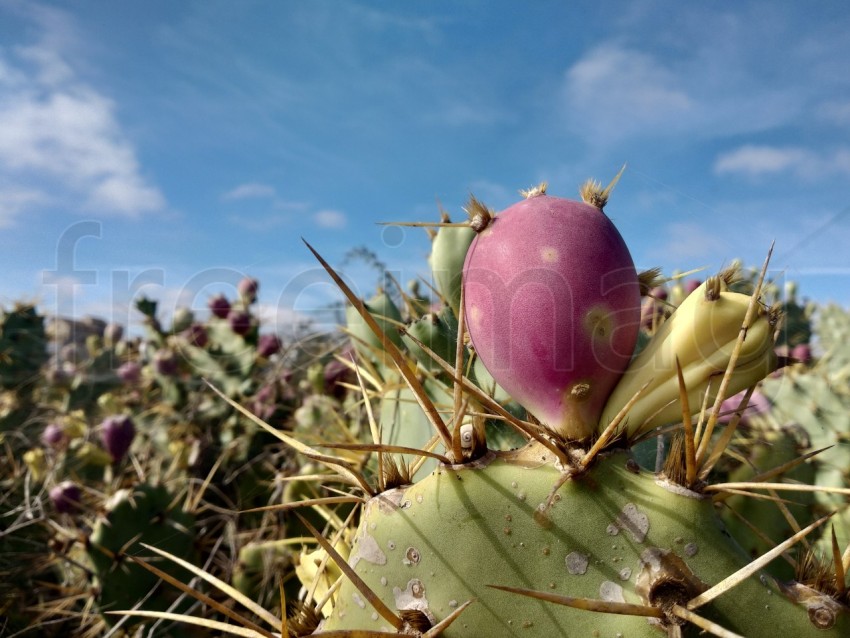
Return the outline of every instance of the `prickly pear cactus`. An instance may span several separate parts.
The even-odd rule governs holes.
[[[729,269],[697,286],[659,326],[639,355],[628,361],[640,324],[639,281],[624,246],[602,210],[610,190],[591,184],[583,190],[584,204],[547,197],[544,188],[532,189],[525,201],[497,215],[482,206],[473,225],[479,234],[471,245],[463,291],[469,337],[497,383],[515,393],[534,418],[517,419],[452,367],[455,361],[440,354],[434,360],[481,409],[509,422],[528,442],[512,452],[489,449],[485,427],[455,411],[444,419],[418,383],[404,376],[442,443],[442,461],[429,476],[411,485],[403,475],[366,490],[363,511],[332,611],[313,635],[542,636],[683,636],[707,632],[717,636],[846,635],[850,630],[845,562],[838,551],[823,560],[821,579],[777,580],[765,568],[825,522],[823,518],[795,526],[756,559],[732,539],[714,504],[733,495],[751,500],[766,490],[783,491],[783,484],[756,477],[756,483],[729,482],[717,466],[732,438],[747,400],[720,418],[724,399],[755,384],[778,368],[773,339],[780,313],[763,303],[760,278],[747,292],[738,292],[737,273]],[[646,471],[631,457],[630,448],[662,427],[678,426],[661,473]],[[570,302],[571,313],[535,312],[544,296],[558,293]],[[620,296],[599,295],[616,274]],[[581,238],[582,260],[572,263],[577,236]],[[371,323],[377,338],[392,352],[378,325]],[[496,292],[507,290],[512,294],[494,304]],[[570,345],[561,358],[551,346]],[[545,281],[558,281],[558,290],[547,289]],[[597,231],[578,232],[585,222]]]
[[[117,492],[107,504],[105,515],[97,520],[86,543],[87,553],[95,571],[98,605],[102,612],[130,609],[137,605],[149,610],[165,610],[176,601],[176,590],[159,585],[159,577],[133,562],[130,556],[150,555],[140,544],[148,544],[192,562],[194,551],[194,517],[181,509],[180,505],[164,487],[141,484],[133,488]],[[184,568],[171,564],[162,568],[177,579],[187,581],[192,577]],[[104,615],[105,619],[115,622],[119,617]]]
[[[5,311],[0,314],[0,389],[16,389],[22,386],[31,386],[35,383],[40,367],[48,360],[47,343],[43,319],[32,306],[20,305],[9,311]]]
[[[674,605],[686,606],[747,562],[715,516],[712,499],[645,472],[635,472],[626,453],[616,453],[599,460],[585,475],[571,477],[556,492],[552,489],[564,479],[552,454],[534,445],[515,455],[489,455],[471,466],[445,467],[414,486],[388,491],[368,501],[349,561],[368,586],[393,609],[419,611],[434,625],[467,600],[475,600],[444,636],[511,636],[596,635],[657,636],[660,627],[684,623],[673,611]],[[753,576],[729,594],[712,601],[707,610],[694,604],[690,608],[724,627],[744,636],[817,635],[806,609],[785,596],[776,584]],[[325,629],[350,628],[391,629],[350,583],[344,583]],[[611,612],[632,604],[656,615],[610,616],[550,604],[500,590],[496,586],[517,588],[609,603]],[[834,636],[850,630],[846,612],[833,621]],[[841,606],[822,596],[819,601],[824,616]],[[770,610],[762,615],[749,610]]]
[[[354,363],[363,401],[346,404],[346,413],[362,414],[340,445],[278,430],[254,416],[254,422],[328,471],[299,475],[298,484],[317,483],[304,502],[284,501],[280,510],[309,509],[298,528],[307,537],[295,571],[304,586],[295,609],[283,623],[260,612],[241,594],[236,598],[270,623],[273,633],[245,625],[244,635],[356,637],[606,636],[850,636],[847,541],[831,533],[816,503],[839,502],[847,496],[846,476],[832,474],[833,486],[803,484],[817,467],[800,450],[809,444],[802,435],[797,446],[776,445],[782,427],[738,427],[755,387],[789,359],[774,352],[781,313],[763,289],[765,268],[750,280],[731,267],[690,289],[676,282],[669,305],[651,321],[651,337],[640,342],[642,296],[658,287],[658,272],[636,273],[625,243],[603,211],[612,188],[589,182],[581,189],[582,203],[548,196],[544,184],[525,193],[525,200],[497,214],[473,198],[468,210],[473,239],[453,242],[451,260],[432,258],[454,274],[463,260],[460,291],[453,274],[437,287],[446,307],[431,316],[409,302],[401,309],[386,296],[362,302],[317,252],[313,251],[351,303],[346,320],[359,358]],[[717,511],[728,501],[743,517],[758,498],[776,504],[788,525],[762,546],[753,545]],[[656,464],[635,461],[634,449],[659,440]],[[522,442],[512,449],[492,433],[495,422]],[[786,501],[800,491],[817,494],[791,507]],[[794,560],[795,570],[774,570],[773,560]],[[751,516],[775,526],[773,510]],[[371,442],[351,442],[356,433],[370,433]],[[840,419],[834,396],[826,411]],[[756,470],[738,472],[750,462]]]
[[[47,344],[43,317],[38,314],[33,306],[19,305],[9,311],[0,310],[0,432],[19,427],[27,417],[31,407],[32,391],[39,378],[40,369],[48,359]]]
[[[835,306],[827,306],[820,309],[816,319],[818,343],[814,344],[821,353],[809,362],[796,360],[784,370],[785,374],[765,379],[762,390],[772,407],[766,419],[767,425],[792,424],[805,438],[809,450],[823,450],[811,460],[815,484],[825,487],[843,488],[850,484],[850,375],[850,359],[847,346],[850,335],[850,314]],[[832,521],[839,545],[843,547],[850,544],[850,509],[844,494],[817,493],[809,518],[838,510]],[[828,535],[820,545],[829,545]]]

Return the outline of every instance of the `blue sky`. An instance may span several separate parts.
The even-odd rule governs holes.
[[[758,265],[775,238],[774,276],[797,280],[804,296],[850,305],[850,5],[842,0],[814,2],[483,2],[232,1],[48,2],[0,1],[0,305],[35,299],[46,312],[80,315],[91,313],[124,323],[139,323],[128,303],[140,293],[160,300],[165,313],[179,303],[200,309],[213,292],[228,292],[244,273],[262,280],[261,301],[270,328],[312,312],[336,296],[301,241],[302,235],[337,266],[349,249],[364,245],[375,252],[404,281],[424,272],[428,241],[422,230],[384,229],[378,221],[436,220],[439,203],[457,218],[470,192],[498,210],[518,199],[517,190],[547,179],[551,194],[574,197],[579,183],[592,176],[607,182],[625,162],[629,165],[607,209],[627,241],[639,268],[718,268],[735,258]],[[376,279],[364,263],[342,268],[365,295]]]

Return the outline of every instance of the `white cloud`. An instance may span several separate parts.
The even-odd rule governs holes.
[[[567,70],[565,77],[565,95],[573,128],[594,131],[609,127],[614,130],[627,131],[639,130],[648,126],[657,127],[694,109],[693,99],[682,88],[674,73],[647,53],[610,44],[594,48]]]
[[[261,326],[263,332],[271,332],[283,335],[289,335],[297,332],[300,326],[314,325],[314,319],[291,308],[281,305],[264,304],[259,303],[256,310]]]
[[[802,179],[809,180],[839,174],[850,175],[850,149],[842,148],[829,152],[816,152],[805,148],[791,146],[781,147],[762,145],[745,145],[719,156],[714,163],[714,170],[718,175],[733,174],[755,177],[786,173]]]
[[[753,52],[739,50],[717,38],[697,39],[686,54],[660,56],[639,48],[612,41],[603,43],[588,51],[566,70],[562,86],[563,112],[560,116],[566,127],[596,147],[609,146],[630,138],[669,139],[684,136],[695,139],[765,130],[794,120],[805,110],[807,89],[784,84],[753,86],[755,64],[746,58]]]
[[[50,200],[45,194],[37,190],[13,185],[4,185],[0,184],[0,228],[5,228],[14,225],[15,220],[22,212],[31,207],[45,203]]]
[[[326,210],[321,210],[314,214],[313,218],[317,225],[323,228],[332,229],[340,229],[346,226],[347,222],[347,218],[345,214],[337,210],[325,209]]]
[[[7,182],[0,187],[0,201],[18,201],[17,214],[50,200],[61,199],[67,208],[77,207],[102,213],[132,216],[165,209],[166,203],[162,193],[143,176],[134,147],[117,120],[113,101],[81,80],[74,71],[73,23],[60,11],[36,12],[31,17],[40,29],[40,39],[36,43],[0,51],[0,166],[7,174]],[[23,201],[14,194],[26,191],[34,194]]]
[[[256,182],[252,182],[239,185],[224,194],[221,199],[228,200],[252,199],[259,198],[272,198],[276,196],[276,189],[269,185]]]
[[[567,75],[572,99],[584,104],[619,103],[621,108],[637,117],[663,117],[667,114],[693,108],[692,100],[679,86],[673,73],[648,54],[615,46],[602,46],[592,50],[568,70]]]

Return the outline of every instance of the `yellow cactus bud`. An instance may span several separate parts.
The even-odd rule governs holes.
[[[88,422],[84,412],[81,410],[75,410],[68,415],[64,420],[63,427],[63,431],[69,439],[77,439],[85,437],[88,429]]]
[[[23,459],[29,470],[34,481],[40,483],[44,478],[47,472],[48,468],[44,450],[40,448],[33,448],[24,453]]]
[[[323,598],[336,580],[342,576],[342,572],[324,549],[320,548],[310,552],[302,551],[295,566],[296,574],[303,587],[314,592],[313,598],[318,601]],[[340,540],[334,547],[342,557],[348,560],[350,549],[347,543]],[[328,617],[333,611],[332,600],[328,600],[320,611],[324,617]],[[319,569],[323,561],[327,561],[325,568],[320,575]]]
[[[77,458],[82,462],[89,465],[104,467],[111,465],[112,461],[112,457],[103,449],[91,442],[86,442],[79,447],[76,451]]]
[[[695,411],[701,407],[705,392],[709,391],[709,402],[713,401],[732,354],[751,300],[750,296],[729,291],[725,281],[720,277],[710,278],[686,298],[679,307],[659,329],[645,349],[633,360],[607,401],[599,427],[603,429],[641,388],[649,382],[626,418],[626,429],[631,436],[681,419],[680,393],[677,372],[677,360],[681,366],[691,408]],[[775,370],[777,363],[773,348],[773,327],[770,313],[764,308],[758,308],[747,331],[727,393],[731,395],[754,384]]]

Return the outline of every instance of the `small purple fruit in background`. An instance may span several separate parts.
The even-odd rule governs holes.
[[[208,302],[208,306],[212,314],[216,317],[223,319],[228,317],[231,309],[231,305],[228,299],[221,293],[210,298]]]
[[[54,362],[45,370],[45,377],[50,385],[58,387],[69,387],[73,379],[74,373],[73,365],[69,365],[65,363]]]
[[[186,339],[190,344],[200,348],[204,348],[208,344],[209,340],[208,334],[205,327],[202,324],[194,323],[185,331],[184,335]]]
[[[353,370],[342,362],[337,359],[331,359],[323,368],[324,388],[326,393],[341,401],[345,396],[347,389],[344,384],[353,382],[355,376]],[[341,356],[350,356],[345,353]]]
[[[685,285],[685,290],[688,295],[701,286],[702,282],[699,280],[688,280]]]
[[[164,376],[173,376],[177,374],[179,367],[177,358],[173,351],[165,349],[161,349],[156,352],[154,356],[154,368],[157,374]]]
[[[279,337],[273,334],[264,334],[259,337],[257,349],[257,353],[261,357],[267,358],[281,351],[282,343]]]
[[[258,280],[250,277],[244,277],[237,285],[237,290],[241,298],[246,305],[250,305],[256,301],[259,285]]]
[[[810,344],[797,344],[791,351],[791,357],[797,362],[808,365],[812,360],[812,354]]]
[[[754,391],[750,398],[747,406],[742,412],[740,423],[745,426],[749,424],[752,418],[768,413],[771,408],[770,400],[764,394],[759,391]],[[744,396],[747,391],[742,391],[734,395],[725,399],[721,404],[720,415],[718,420],[722,423],[728,423],[732,419]]]
[[[58,448],[66,441],[66,436],[63,428],[60,424],[54,423],[50,423],[44,429],[41,436],[41,442],[45,447]]]
[[[119,366],[116,371],[117,375],[124,383],[131,384],[138,383],[141,377],[141,365],[135,361],[128,361]]]
[[[669,314],[667,307],[664,303],[668,298],[668,293],[666,289],[662,287],[656,287],[651,290],[649,296],[643,301],[641,311],[641,327],[651,332],[655,330],[664,320]]]
[[[665,302],[668,298],[668,292],[663,286],[659,286],[654,288],[649,292],[651,297]]]
[[[60,513],[72,513],[78,510],[82,499],[82,494],[80,489],[76,484],[71,481],[65,481],[50,489],[49,496],[55,510]]]
[[[244,311],[236,310],[232,310],[228,317],[229,324],[234,333],[244,336],[252,329],[252,320],[250,314]]]
[[[251,408],[253,413],[263,420],[268,421],[274,414],[277,408],[277,392],[274,384],[267,384],[258,390],[252,398]]]
[[[117,415],[105,419],[101,425],[101,439],[107,452],[111,455],[114,463],[120,461],[126,454],[130,448],[135,436],[136,430],[133,421],[127,415]]]

